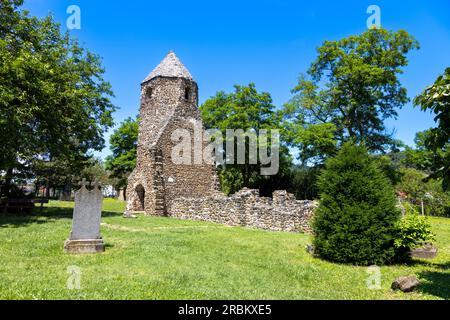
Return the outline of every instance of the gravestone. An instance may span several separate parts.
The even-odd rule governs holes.
[[[431,259],[432,259],[436,257],[437,255],[437,248],[431,244],[426,244],[424,247],[412,249],[410,253],[412,258]]]
[[[123,189],[119,189],[118,192],[118,200],[121,201],[125,201],[126,199],[125,194],[125,190]]]
[[[104,242],[100,234],[100,227],[103,196],[98,182],[94,182],[92,191],[86,188],[87,183],[85,179],[80,183],[81,187],[75,194],[75,204],[73,212],[73,217],[72,230],[69,239],[64,242],[64,252],[78,254],[103,252],[105,247]]]

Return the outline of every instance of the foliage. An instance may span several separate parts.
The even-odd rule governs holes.
[[[285,121],[284,124],[283,136],[290,146],[299,148],[299,153],[298,158],[303,166],[310,164],[317,165],[321,165],[325,159],[335,154],[337,150],[336,127],[333,123],[324,123],[310,124],[306,126],[299,126],[298,123]],[[287,111],[286,105],[284,111]]]
[[[311,167],[305,166],[295,166],[292,171],[291,186],[289,191],[295,195],[297,199],[302,200],[307,200],[316,199],[319,197],[319,193],[317,185],[317,181],[321,171],[322,167],[320,166]]]
[[[406,213],[404,217],[398,222],[397,228],[397,232],[394,243],[398,251],[405,252],[409,252],[410,249],[413,249],[435,240],[435,236],[431,230],[431,225],[426,217],[420,215],[416,208],[407,202],[406,202],[402,204],[404,206]]]
[[[23,1],[3,0],[0,4],[0,98],[0,135],[2,139],[0,146],[0,170],[8,172],[3,193],[8,193],[13,175],[41,156],[62,159],[70,159],[75,154],[86,154],[89,149],[100,150],[104,147],[103,133],[113,124],[112,113],[115,109],[109,99],[113,95],[110,84],[103,79],[104,70],[99,57],[79,45],[76,40],[70,38],[68,33],[61,33],[59,25],[49,16],[42,19],[30,16],[27,12],[19,9]]]
[[[445,169],[450,158],[450,142],[441,148],[437,148],[433,147],[434,143],[433,142],[436,136],[433,128],[425,131],[417,133],[415,139],[416,147],[415,149],[407,147],[405,151],[405,157],[403,162],[405,166],[415,168],[423,171],[428,175],[427,179],[433,179],[440,180],[444,189],[446,188],[448,178]]]
[[[450,192],[442,190],[442,183],[438,180],[432,180],[428,183],[429,189],[426,195],[424,203],[425,214],[428,215],[439,216],[450,217]]]
[[[441,74],[434,83],[428,87],[419,95],[415,98],[414,103],[416,106],[420,105],[423,111],[431,110],[436,115],[435,120],[439,126],[432,130],[433,137],[428,141],[430,145],[437,148],[441,148],[450,142],[450,68],[447,68],[442,76]]]
[[[110,148],[113,154],[106,158],[106,167],[111,173],[111,177],[117,179],[117,188],[122,188],[126,187],[128,175],[132,172],[136,165],[138,133],[138,119],[127,118],[114,132],[110,138]]]
[[[408,198],[413,202],[418,203],[425,198],[428,191],[426,183],[424,181],[427,176],[424,172],[411,168],[400,168],[401,179],[396,186],[396,190],[399,192],[406,193]]]
[[[261,130],[268,130],[270,138],[270,130],[275,129],[280,129],[280,119],[275,111],[270,94],[265,92],[259,93],[253,83],[247,86],[235,85],[232,93],[219,92],[213,97],[207,100],[200,108],[204,125],[206,129],[216,129],[220,130],[225,138],[227,129],[242,129],[244,132],[248,130],[255,130],[257,134]],[[288,149],[282,146],[280,152],[280,170],[278,175],[269,177],[261,175],[261,167],[265,167],[258,160],[258,164],[249,164],[249,143],[246,138],[246,164],[233,164],[227,163],[223,166],[219,168],[222,188],[225,193],[233,193],[245,187],[260,189],[264,186],[269,187],[263,193],[271,193],[269,181],[276,181],[275,177],[282,178],[288,171],[291,160],[288,154]],[[224,150],[229,153],[226,144],[226,139],[224,139]],[[235,139],[234,144],[235,151],[237,143]],[[270,141],[268,146],[270,149]],[[258,146],[260,142],[258,139]]]
[[[427,147],[427,142],[431,137],[432,133],[431,129],[420,132],[416,133],[415,140],[415,148],[407,147],[405,149],[405,156],[402,162],[405,166],[415,168],[424,172],[431,173],[439,167],[440,158],[444,155],[439,151],[435,153]]]
[[[433,179],[427,179],[427,175],[422,171],[412,168],[403,168],[400,169],[401,179],[396,186],[396,190],[407,195],[407,199],[411,204],[420,209],[422,201],[424,205],[425,214],[437,216],[450,216],[450,194],[442,189],[441,181]]]
[[[80,180],[84,178],[88,181],[92,182],[97,181],[102,185],[106,185],[110,184],[111,181],[109,177],[109,173],[105,168],[104,164],[102,163],[101,159],[91,159],[88,164],[81,172],[77,178],[77,180]],[[77,183],[80,181],[76,181]]]
[[[336,156],[327,160],[325,168],[320,176],[318,184],[320,193],[320,205],[316,212],[313,223],[315,252],[321,257],[338,263],[350,263],[359,265],[382,264],[392,262],[395,258],[394,238],[396,230],[396,224],[400,218],[400,212],[396,206],[397,202],[393,188],[383,173],[369,155],[366,148],[346,142]]]
[[[416,148],[408,148],[404,151],[405,156],[401,163],[411,170],[402,169],[403,178],[396,188],[407,193],[411,196],[410,201],[417,205],[419,201],[425,201],[425,214],[441,216],[450,216],[450,191],[444,189],[446,182],[445,176],[443,176],[446,159],[450,158],[450,143],[441,149],[433,149],[430,143],[434,138],[433,128],[425,131],[417,133],[415,140]]]
[[[70,196],[70,192],[76,181],[76,176],[83,171],[85,167],[89,165],[89,158],[81,157],[82,158],[71,159],[52,157],[44,157],[40,157],[32,160],[30,168],[35,187],[36,194],[41,187],[45,187],[46,193],[45,197],[50,197],[50,189],[57,190],[63,190],[66,192],[68,199]]]
[[[47,159],[46,158],[35,159],[32,163],[31,169],[34,180],[36,195],[41,187],[45,187],[46,193],[45,197],[53,197],[62,194],[64,199],[70,199],[71,191],[79,187],[79,182],[84,178],[92,182],[96,180],[103,185],[109,185],[113,182],[100,159],[94,158],[88,158],[69,161],[64,159],[54,158]],[[53,195],[49,193],[53,189]]]
[[[447,68],[444,73],[438,77],[434,84],[428,87],[419,95],[415,98],[414,103],[416,106],[420,105],[422,110],[425,111],[429,110],[436,115],[435,120],[437,123],[437,127],[429,130],[425,140],[425,144],[428,150],[430,150],[437,154],[438,162],[433,171],[434,177],[442,177],[443,188],[446,190],[450,189],[450,68]]]
[[[418,42],[405,31],[392,32],[382,29],[371,29],[360,35],[352,36],[336,41],[325,41],[318,51],[318,57],[311,65],[306,75],[300,75],[297,86],[291,92],[295,95],[283,108],[286,131],[286,140],[300,151],[300,159],[304,162],[310,161],[319,163],[335,153],[337,147],[349,139],[364,143],[371,152],[395,149],[399,144],[385,129],[384,120],[397,117],[397,109],[403,106],[408,100],[406,90],[400,83],[398,76],[408,63],[406,56],[409,51],[419,47]]]
[[[228,195],[232,194],[240,190],[244,184],[242,180],[242,176],[240,170],[229,166],[226,170],[219,170],[218,175],[219,175],[220,185],[221,191]],[[253,183],[253,178],[249,182]],[[255,174],[256,178],[258,175],[256,172]]]
[[[379,167],[390,181],[394,187],[401,179],[402,175],[400,171],[401,163],[399,159],[401,153],[397,152],[391,152],[391,153],[380,155],[374,155],[373,158]]]
[[[252,83],[247,86],[235,85],[233,93],[218,92],[215,96],[207,100],[200,108],[205,127],[207,128],[220,129],[223,133],[227,129],[243,129],[244,131],[248,129],[272,129],[276,124],[274,108],[270,94],[265,92],[259,93],[256,89],[255,85]]]

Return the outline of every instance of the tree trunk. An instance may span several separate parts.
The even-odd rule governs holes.
[[[46,181],[46,187],[45,187],[46,189],[45,196],[47,199],[50,198],[50,184],[48,178]]]
[[[70,180],[68,183],[67,181],[63,188],[62,194],[61,195],[60,200],[65,201],[70,201],[71,199],[71,185]]]
[[[11,189],[12,182],[13,176],[13,168],[8,168],[5,177],[5,181],[4,188],[2,192],[3,195],[7,197],[9,197]]]
[[[38,196],[39,190],[39,186],[37,182],[37,179],[36,182],[33,184],[35,185],[34,196],[36,199]]]

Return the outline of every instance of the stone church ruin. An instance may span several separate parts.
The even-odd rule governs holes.
[[[177,164],[172,158],[172,150],[178,144],[171,139],[173,132],[178,129],[188,130],[194,138],[194,128],[202,125],[200,112],[198,108],[198,88],[197,84],[187,69],[171,51],[141,84],[141,97],[136,167],[128,179],[126,216],[139,212],[147,215],[170,216],[186,219],[209,221],[232,225],[241,225],[271,230],[290,231],[309,231],[309,221],[316,204],[311,201],[297,201],[294,196],[282,191],[275,192],[273,198],[265,198],[259,197],[258,191],[245,189],[230,197],[219,192],[219,182],[215,166],[204,162],[189,164]],[[203,148],[209,143],[202,140]]]

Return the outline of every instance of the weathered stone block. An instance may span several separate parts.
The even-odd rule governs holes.
[[[403,276],[398,278],[393,282],[391,286],[392,290],[400,290],[403,292],[411,292],[415,290],[416,290],[420,283],[419,283],[418,279],[414,276]]]
[[[411,250],[410,255],[411,253],[411,257],[415,258],[428,259],[432,259],[436,257],[437,255],[437,248],[430,244],[427,245],[421,248],[418,248]]]
[[[100,253],[105,251],[105,245],[103,239],[85,239],[81,240],[66,240],[64,244],[64,252],[72,254],[85,254]]]

